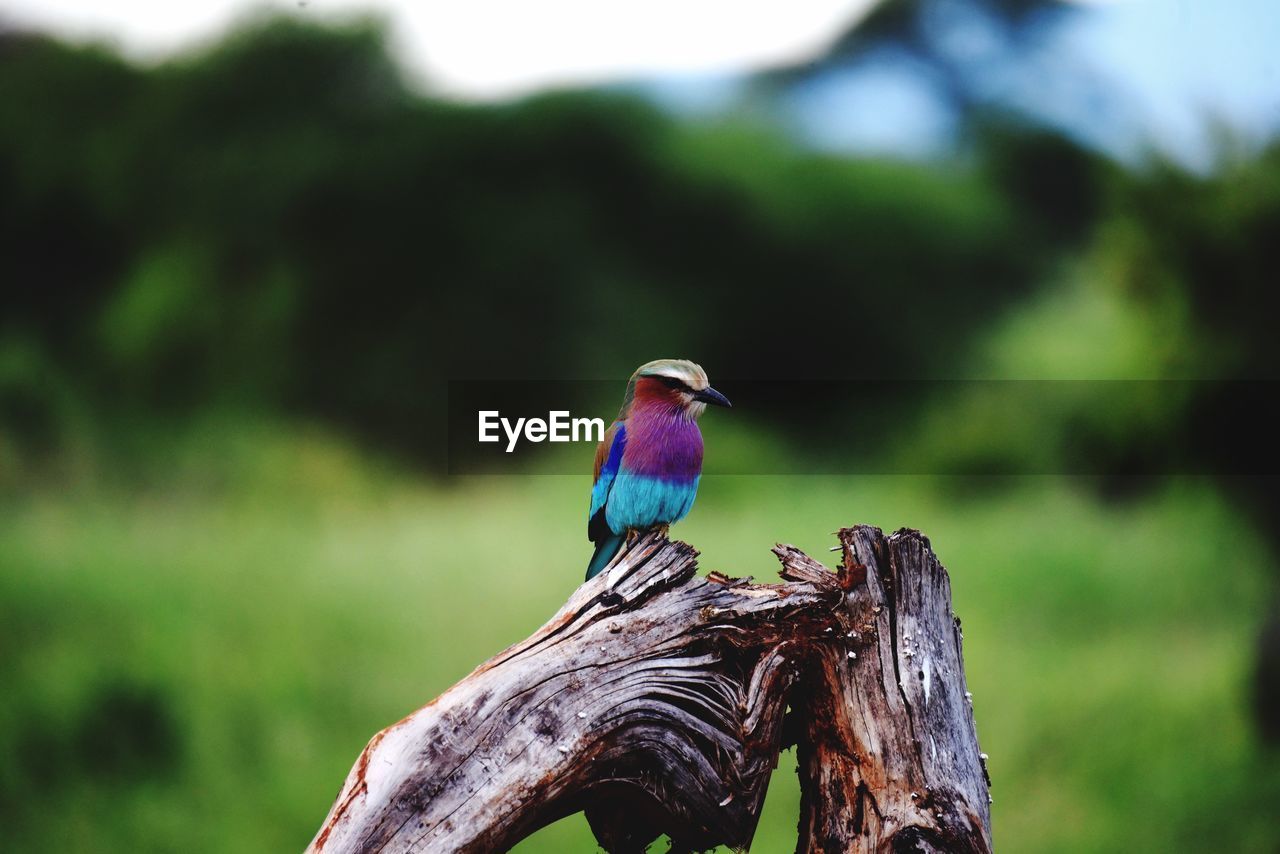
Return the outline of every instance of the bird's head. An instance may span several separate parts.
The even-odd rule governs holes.
[[[629,382],[624,408],[629,408],[633,402],[648,406],[657,405],[670,407],[693,419],[701,415],[707,404],[730,407],[730,402],[725,396],[711,387],[706,373],[699,365],[687,360],[665,359],[650,362],[637,369]]]

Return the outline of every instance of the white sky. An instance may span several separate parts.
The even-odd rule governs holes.
[[[0,0],[0,26],[13,24],[51,32],[65,39],[106,41],[138,60],[157,59],[218,38],[239,20],[257,11],[282,10],[321,22],[373,14],[388,20],[397,58],[431,92],[466,100],[502,99],[549,88],[640,82],[670,107],[710,112],[731,101],[735,83],[744,73],[813,56],[873,6],[876,0],[198,0]],[[1049,50],[1065,51],[1101,73],[1125,106],[1124,116],[1106,115],[1049,88],[1036,92],[1044,112],[1121,157],[1145,139],[1190,163],[1209,163],[1214,149],[1215,120],[1252,140],[1266,140],[1280,130],[1280,0],[1076,0],[1095,7],[1063,32]],[[834,87],[798,102],[800,126],[812,142],[836,149],[926,153],[948,134],[929,104],[882,77]]]
[[[571,0],[265,0],[0,0],[0,19],[81,40],[100,40],[117,45],[134,58],[158,58],[217,36],[238,19],[255,9],[283,9],[324,20],[372,12],[390,20],[398,58],[438,91],[462,98],[489,99],[521,94],[547,87],[608,82],[681,73],[731,74],[813,55],[875,2],[870,0]]]

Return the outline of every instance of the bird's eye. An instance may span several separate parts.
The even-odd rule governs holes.
[[[677,378],[661,375],[655,377],[668,388],[684,391],[688,391],[688,386],[681,380]]]

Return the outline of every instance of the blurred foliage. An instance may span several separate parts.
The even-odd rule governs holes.
[[[393,471],[324,431],[224,423],[190,428],[163,445],[166,477],[148,488],[49,490],[4,505],[0,528],[0,822],[13,850],[225,851],[300,850],[318,827],[341,781],[369,736],[454,683],[481,660],[534,631],[578,582],[585,553],[580,524],[585,476],[477,477],[446,491]],[[1278,838],[1270,808],[1280,796],[1280,765],[1258,748],[1245,703],[1254,622],[1268,587],[1265,547],[1204,479],[1170,483],[1141,502],[1109,507],[1068,479],[1019,479],[1008,492],[955,500],[945,479],[910,477],[711,477],[678,535],[699,546],[703,568],[770,578],[775,539],[824,555],[833,529],[854,520],[924,528],[951,571],[982,747],[990,754],[997,844],[1014,851],[1272,851]],[[780,853],[794,844],[799,792],[789,752],[774,776],[754,851]],[[524,853],[596,850],[580,814],[547,828],[516,849]],[[524,545],[518,565],[502,552],[505,541]]]
[[[1260,746],[1245,703],[1252,689],[1266,725],[1280,733],[1280,629],[1252,645],[1272,588],[1280,511],[1273,479],[1233,475],[1267,469],[1276,354],[1274,273],[1280,251],[1280,147],[1227,158],[1204,176],[1158,161],[1126,168],[1025,117],[982,104],[962,79],[949,89],[969,113],[962,157],[929,164],[815,154],[757,126],[680,124],[639,98],[570,92],[484,108],[433,101],[405,86],[375,24],[322,28],[271,18],[192,55],[142,69],[99,47],[71,47],[37,35],[0,34],[0,283],[0,824],[17,850],[296,850],[306,843],[363,740],[537,625],[578,581],[586,484],[576,478],[441,480],[446,380],[574,377],[615,382],[654,355],[695,357],[717,377],[774,381],[771,401],[707,426],[709,444],[777,472],[800,457],[845,465],[853,443],[908,470],[960,477],[707,477],[697,510],[678,532],[704,550],[706,568],[767,576],[767,545],[790,539],[818,554],[826,531],[856,521],[925,528],[953,573],[984,748],[994,757],[996,837],[1009,850],[1275,850],[1280,838],[1267,810],[1280,794],[1275,755]],[[935,40],[953,2],[890,2],[817,65],[765,80],[783,86],[895,45],[962,72]],[[1063,4],[993,0],[968,4],[1015,50]],[[794,838],[795,778],[778,774],[756,850],[785,850]],[[881,409],[813,390],[845,380],[919,380]],[[580,818],[548,827],[522,851],[587,847]],[[1068,384],[1050,397],[962,379],[1127,381]],[[501,535],[525,542],[535,563],[512,574],[500,559]],[[985,477],[1088,470],[1086,477]]]
[[[0,51],[7,96],[0,105],[0,230],[10,292],[0,336],[22,335],[105,408],[133,405],[179,411],[216,402],[264,404],[337,419],[364,434],[423,455],[439,445],[445,377],[616,377],[659,352],[684,353],[748,377],[915,375],[943,370],[961,352],[969,329],[1010,298],[1027,292],[1054,254],[1055,234],[1025,210],[1075,212],[1096,207],[1098,161],[1060,140],[1018,136],[998,175],[806,154],[761,131],[683,128],[637,99],[589,94],[555,95],[499,107],[460,107],[413,97],[399,82],[374,26],[322,30],[288,20],[248,29],[201,54],[144,71],[94,48],[69,48],[36,36],[8,35]],[[1046,178],[1045,159],[1071,163],[1061,187]],[[835,312],[865,321],[849,336],[831,322]],[[1042,194],[1061,191],[1085,201],[1045,206]],[[891,319],[909,314],[914,334],[903,337]]]

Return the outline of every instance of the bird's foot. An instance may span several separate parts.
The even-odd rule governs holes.
[[[629,528],[625,531],[624,542],[628,547],[632,544],[644,534],[653,533],[658,533],[662,538],[667,538],[669,532],[670,524],[657,524],[645,529]]]

